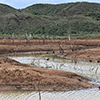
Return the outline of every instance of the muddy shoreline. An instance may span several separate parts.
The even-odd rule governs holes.
[[[99,50],[100,44],[100,40],[99,38],[97,39],[87,39],[89,40],[83,39],[82,40],[78,39],[70,40],[70,41],[67,39],[62,39],[64,40],[57,39],[53,40],[47,39],[46,40],[40,39],[26,40],[22,40],[14,39],[16,40],[9,39],[3,40],[5,39],[0,39],[0,53],[1,57],[3,55],[11,54],[26,53],[48,53],[46,54],[51,53],[56,53],[59,57],[73,60],[81,60],[89,62],[95,62],[99,63],[100,61],[100,48]]]
[[[99,87],[98,85],[90,83],[92,81],[88,79],[80,76],[74,73],[62,71],[54,70],[49,70],[40,68],[36,68],[23,64],[20,63],[14,60],[12,60],[8,58],[0,58],[0,90],[22,90],[39,91],[37,90],[44,91],[66,91],[77,90],[90,88]]]
[[[35,68],[18,62],[5,57],[0,57],[0,90],[26,90],[39,91],[37,90],[46,91],[67,91],[85,89],[90,88],[99,87],[98,85],[90,83],[92,81],[88,79],[75,74],[74,73],[61,71],[55,70],[50,70],[39,68]],[[59,55],[59,57],[66,58],[74,60],[83,60],[88,61],[95,62],[99,63],[99,57],[100,59],[99,53],[100,51],[98,47],[99,45],[100,40],[98,39],[90,40],[70,40],[72,41],[64,40],[32,40],[28,41],[24,40],[11,40],[7,39],[9,40],[0,40],[0,56],[4,56],[10,54],[29,53],[45,53],[43,52],[47,53],[45,54],[52,53]]]

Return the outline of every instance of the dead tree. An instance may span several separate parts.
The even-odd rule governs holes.
[[[6,41],[6,38],[4,36],[3,43],[4,45]]]
[[[40,87],[39,87],[41,79],[40,78],[38,82],[38,86],[39,96],[39,100],[41,100],[41,96]]]
[[[64,51],[62,47],[60,43],[59,45],[59,49],[60,53],[62,53],[63,55]]]

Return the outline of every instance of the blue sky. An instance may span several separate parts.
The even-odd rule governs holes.
[[[0,3],[6,4],[18,9],[24,8],[31,5],[38,3],[48,3],[53,4],[66,3],[70,2],[83,1],[91,2],[100,3],[100,0],[0,0]]]

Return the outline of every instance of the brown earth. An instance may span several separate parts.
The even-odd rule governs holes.
[[[78,60],[90,62],[95,62],[100,63],[100,48],[95,48],[91,49],[88,49],[76,51],[69,51],[63,54],[64,55],[59,55],[60,57],[73,60],[74,61],[78,61]]]
[[[24,65],[17,62],[9,59],[7,58],[0,58],[0,90],[46,90],[50,91],[57,90],[70,90],[83,89],[87,88],[98,87],[97,85],[90,84],[88,79],[82,77],[70,72],[59,71],[55,70],[50,70],[37,68],[33,68],[27,65]],[[86,39],[80,40],[81,39],[74,40],[70,40],[70,41],[66,39],[62,40],[58,39],[54,40],[46,40],[40,39],[42,40],[37,39],[33,40],[21,40],[15,39],[17,40],[5,39],[1,39],[0,42],[0,55],[7,54],[27,52],[32,52],[32,53],[36,52],[43,53],[55,53],[59,56],[65,58],[75,60],[83,60],[93,62],[100,62],[100,48],[99,50],[100,43],[100,39],[92,39],[84,40]]]
[[[4,58],[0,58],[0,90],[33,90],[38,91],[36,90],[57,91],[64,91],[75,90],[91,88],[96,87],[100,87],[97,85],[93,85],[95,84],[90,83],[90,80],[86,78],[80,76],[73,73],[69,72],[54,70],[49,70],[40,68],[36,68],[23,64],[20,63],[14,60],[8,59],[10,58],[6,58],[2,57]]]
[[[51,40],[49,39],[44,39],[46,40],[40,39],[27,40],[23,40],[15,39],[16,40],[10,39],[0,39],[0,55],[4,54],[13,53],[27,52],[31,52],[36,53],[36,52],[43,53],[62,53],[58,56],[63,57],[68,59],[81,60],[82,60],[94,62],[100,62],[100,52],[99,54],[100,50],[99,48],[100,46],[100,40],[99,38],[97,39],[78,39],[70,40],[70,41],[67,39],[60,40],[60,39]]]

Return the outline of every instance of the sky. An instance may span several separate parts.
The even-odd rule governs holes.
[[[11,6],[17,9],[21,9],[31,5],[39,3],[43,3],[56,4],[64,3],[75,2],[79,2],[83,1],[90,2],[100,3],[100,0],[0,0],[0,3],[6,4]]]

